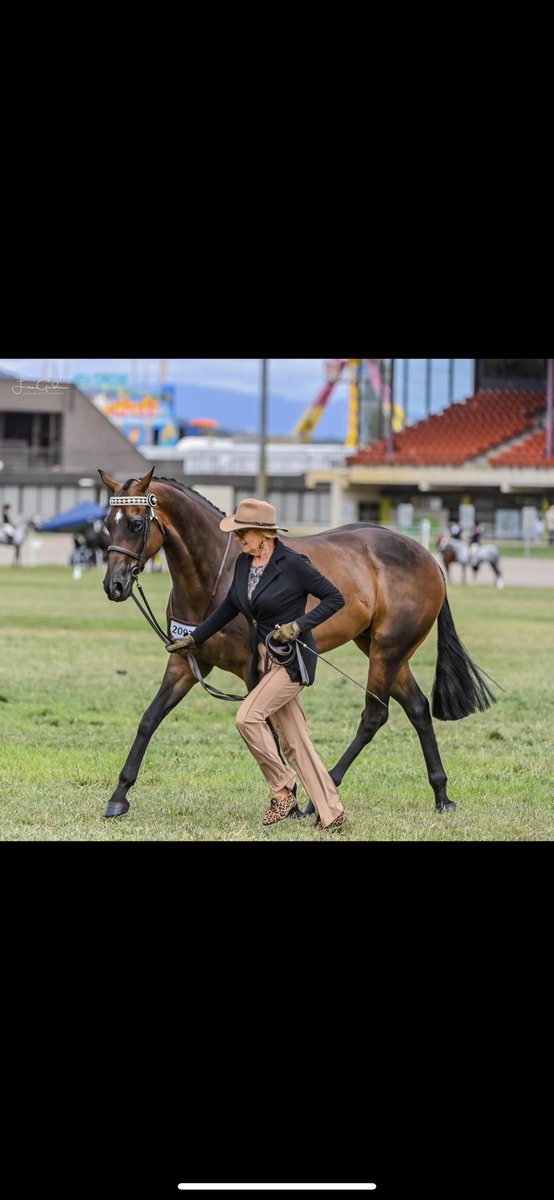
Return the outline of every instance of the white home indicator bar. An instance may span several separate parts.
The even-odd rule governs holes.
[[[178,1189],[184,1191],[363,1191],[376,1190],[376,1183],[216,1183],[179,1183]]]

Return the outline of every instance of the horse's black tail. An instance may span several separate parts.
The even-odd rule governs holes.
[[[438,616],[438,652],[435,678],[431,695],[432,716],[440,720],[457,720],[467,716],[474,712],[487,710],[496,700],[481,674],[458,637],[447,597]]]

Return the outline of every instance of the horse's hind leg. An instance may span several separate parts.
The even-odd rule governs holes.
[[[181,660],[169,662],[159,691],[141,719],[135,740],[120,774],[118,784],[105,809],[104,816],[108,818],[123,815],[128,811],[130,805],[126,794],[136,781],[143,758],[151,738],[163,720],[179,703],[192,688],[196,682],[186,662]],[[173,654],[172,659],[178,657]]]
[[[406,662],[401,668],[391,690],[391,696],[401,705],[418,735],[426,764],[429,781],[435,797],[435,807],[439,812],[456,810],[456,804],[449,800],[446,791],[447,777],[442,764],[437,744],[428,701],[416,682],[408,664]]]
[[[340,786],[346,772],[365,747],[372,741],[375,735],[388,719],[388,705],[383,708],[370,698],[362,714],[361,720],[354,740],[338,762],[329,773],[336,786]]]

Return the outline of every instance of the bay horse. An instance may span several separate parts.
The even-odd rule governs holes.
[[[466,569],[468,564],[472,569],[476,576],[482,563],[488,563],[493,570],[496,587],[500,589],[504,587],[504,581],[500,565],[500,555],[497,547],[493,544],[482,544],[474,543],[469,546],[465,543],[446,534],[440,534],[437,540],[437,545],[443,560],[447,579],[450,580],[450,567],[454,562],[462,567],[462,583],[466,584]]]
[[[329,774],[338,787],[349,767],[388,719],[388,703],[391,696],[401,705],[419,738],[437,811],[452,811],[457,807],[446,795],[447,778],[440,757],[428,702],[413,676],[408,662],[437,621],[438,643],[435,678],[431,697],[433,717],[452,721],[489,708],[496,700],[457,635],[448,602],[444,577],[433,555],[409,537],[369,524],[353,524],[311,536],[282,539],[287,546],[308,556],[317,569],[335,584],[347,601],[344,608],[313,630],[318,653],[328,652],[352,640],[369,661],[366,702],[355,738]],[[196,626],[223,601],[230,587],[240,546],[235,538],[220,531],[219,526],[223,513],[193,489],[174,480],[155,477],[154,468],[140,480],[130,479],[121,485],[99,469],[104,486],[112,493],[106,523],[111,539],[103,587],[110,601],[125,603],[147,561],[164,548],[172,584],[167,610],[168,629],[182,637],[182,625]],[[198,682],[184,655],[170,654],[159,691],[143,715],[135,739],[103,816],[110,818],[125,814],[130,806],[127,793],[135,783],[147,746],[160,724]],[[245,618],[240,615],[193,653],[203,681],[215,666],[239,677],[248,688],[251,655]],[[302,817],[315,810],[310,800],[306,811],[294,814]],[[319,602],[310,596],[308,610]]]

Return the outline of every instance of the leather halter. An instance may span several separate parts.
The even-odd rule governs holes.
[[[133,574],[138,574],[144,570],[145,563],[144,558],[150,534],[151,521],[155,520],[159,527],[163,537],[165,537],[165,530],[154,510],[158,503],[157,497],[152,492],[147,496],[128,496],[110,497],[110,507],[126,507],[133,506],[146,507],[148,511],[145,523],[143,541],[140,553],[115,545],[109,545],[107,553],[116,552],[127,556],[135,560],[139,565],[134,569]]]

